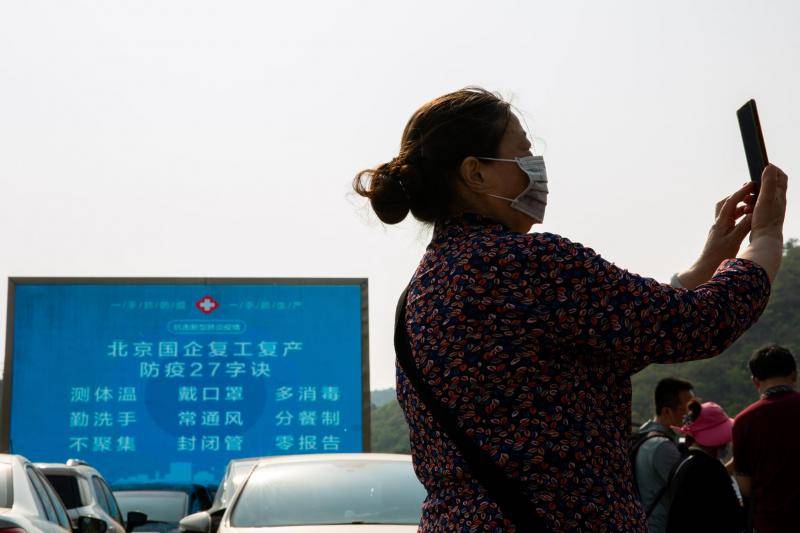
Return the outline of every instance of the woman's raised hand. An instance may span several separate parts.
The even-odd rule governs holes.
[[[752,213],[752,225],[751,242],[748,247],[739,257],[753,261],[763,267],[772,282],[778,271],[783,256],[783,226],[786,208],[786,194],[788,182],[788,177],[784,172],[774,165],[768,165],[762,173],[761,188]]]
[[[776,238],[783,242],[783,226],[786,208],[786,197],[788,177],[781,169],[773,165],[769,165],[763,170],[761,189],[753,213],[751,241],[764,237]]]
[[[731,195],[717,202],[715,209],[715,221],[710,230],[703,250],[697,261],[686,271],[682,272],[679,276],[682,286],[691,289],[709,280],[722,261],[736,256],[744,239],[751,230],[752,216],[754,198],[752,194],[754,187],[752,182],[748,182]]]

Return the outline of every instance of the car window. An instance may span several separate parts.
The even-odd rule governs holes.
[[[367,523],[372,524],[418,524],[421,517],[421,507],[427,493],[415,475],[410,462],[334,460],[326,461],[278,465],[261,465],[251,475],[242,488],[234,504],[231,519],[232,527],[256,527]]]
[[[161,522],[176,523],[187,515],[188,505],[188,493],[175,491],[153,491],[143,490],[141,491],[116,491],[114,494],[124,514],[134,511],[138,511],[147,514],[149,520]]]
[[[216,509],[223,507],[221,504],[223,500],[225,490],[226,478],[223,478],[220,482],[215,494],[212,506]],[[226,475],[227,478],[227,472]]]
[[[41,504],[46,519],[51,522],[56,522],[56,513],[51,502],[41,481],[36,474],[32,467],[28,466],[26,470],[28,477]]]
[[[70,521],[63,503],[58,495],[43,474],[37,470],[33,470],[40,480],[52,504],[56,514],[56,520],[59,525],[68,529],[71,529]]]
[[[31,486],[31,494],[33,498],[40,516],[46,516],[45,505],[33,481],[30,477],[30,474],[26,468],[26,475],[28,476],[28,480]]]
[[[192,495],[190,499],[190,504],[188,514],[193,514],[202,510],[200,503],[199,497],[196,495]]]
[[[121,511],[111,489],[108,486],[104,479],[98,478],[98,480],[102,488],[108,504],[110,511],[109,513],[111,517],[121,524],[123,523],[123,519],[121,515]]]
[[[200,507],[200,510],[205,510],[209,509],[212,503],[212,498],[209,491],[206,487],[201,487],[197,493],[198,503]]]
[[[0,463],[0,508],[11,508],[13,505],[13,474],[12,465],[5,463]]]
[[[77,476],[66,474],[60,474],[46,473],[45,475],[48,480],[60,497],[67,509],[74,509],[86,505],[82,498]]]
[[[103,510],[110,515],[111,513],[111,509],[104,491],[99,479],[97,476],[93,476],[91,479],[93,491],[98,503]]]

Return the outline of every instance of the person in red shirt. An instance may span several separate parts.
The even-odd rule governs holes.
[[[753,382],[761,395],[761,399],[748,407],[736,417],[733,430],[734,471],[743,496],[751,499],[754,529],[759,533],[796,531],[800,520],[800,461],[797,451],[800,446],[800,393],[796,391],[797,367],[793,354],[785,348],[775,345],[771,345],[756,351],[749,362]]]

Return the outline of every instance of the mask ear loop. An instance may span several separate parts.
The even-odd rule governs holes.
[[[476,157],[477,159],[482,160],[500,161],[503,162],[517,162],[517,158],[511,159],[502,158],[482,157]]]

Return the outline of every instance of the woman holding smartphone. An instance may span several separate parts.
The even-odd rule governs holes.
[[[553,234],[527,232],[544,217],[547,200],[547,175],[543,159],[532,155],[530,140],[507,102],[483,89],[469,88],[439,97],[416,110],[404,130],[398,155],[389,162],[358,174],[353,188],[368,200],[380,220],[393,225],[410,214],[433,227],[433,237],[410,283],[403,326],[423,384],[465,437],[481,451],[482,460],[522,487],[522,497],[542,528],[554,531],[644,531],[646,521],[633,489],[626,445],[631,409],[631,375],[652,363],[670,363],[712,357],[720,353],[757,320],[768,301],[770,285],[780,265],[787,176],[772,165],[765,170],[759,198],[753,206],[749,183],[717,204],[717,217],[698,261],[676,277],[683,288],[676,288],[633,274],[610,263],[590,249]],[[397,394],[408,423],[415,470],[427,490],[420,531],[514,531],[518,529],[492,494],[480,483],[454,441],[433,416],[401,368],[397,370]],[[740,245],[749,232],[752,242],[740,253]]]

